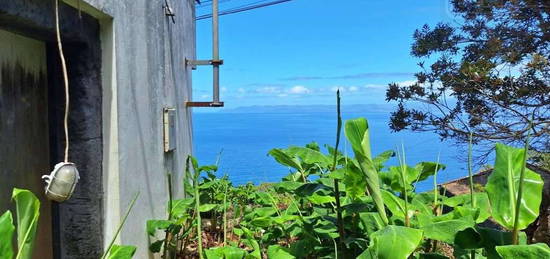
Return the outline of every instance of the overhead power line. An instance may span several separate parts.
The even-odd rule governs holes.
[[[202,0],[199,5],[196,6],[197,9],[201,9],[209,7],[211,7],[212,3],[212,0]],[[219,0],[220,5],[222,3],[230,2],[231,1],[235,1],[233,0]]]
[[[260,1],[255,3],[241,6],[225,10],[220,12],[219,14],[220,16],[225,15],[237,13],[246,11],[265,7],[283,3],[293,1],[291,0],[275,0],[277,1],[272,1],[268,2],[264,1]],[[212,17],[212,14],[204,14],[206,15],[201,15],[196,17],[196,20],[200,20],[207,19]]]

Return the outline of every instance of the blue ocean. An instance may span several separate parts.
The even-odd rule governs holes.
[[[256,112],[238,111],[240,112],[193,113],[194,141],[194,154],[201,164],[214,164],[220,152],[219,175],[227,174],[235,184],[270,182],[276,182],[289,173],[289,169],[280,165],[271,157],[267,155],[268,151],[273,148],[283,148],[293,145],[304,145],[313,141],[317,142],[322,147],[325,143],[334,146],[336,133],[336,114],[332,112],[288,112]],[[448,167],[438,175],[438,183],[444,182],[467,176],[466,155],[463,149],[458,147],[451,141],[441,142],[436,134],[429,132],[418,133],[406,132],[391,132],[388,125],[389,117],[389,112],[344,112],[342,116],[344,120],[352,118],[363,117],[368,118],[373,154],[377,154],[387,150],[394,150],[404,144],[407,164],[412,165],[422,161],[436,161],[439,153],[441,162]],[[417,184],[417,191],[424,191],[433,189],[433,180],[431,178]],[[353,153],[342,132],[342,143],[340,151],[352,156]],[[389,165],[397,165],[399,160],[395,157],[389,161]]]

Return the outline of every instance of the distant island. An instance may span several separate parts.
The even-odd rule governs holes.
[[[262,105],[255,105],[253,106],[245,106],[233,108],[209,109],[196,109],[193,111],[201,113],[205,112],[212,113],[210,112],[229,113],[318,113],[336,112],[336,105]],[[386,113],[394,111],[395,106],[391,104],[358,104],[356,105],[343,105],[341,108],[342,112],[350,113],[359,112],[373,112]]]

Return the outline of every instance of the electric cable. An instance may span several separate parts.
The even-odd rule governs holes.
[[[62,45],[60,32],[59,17],[59,0],[55,0],[55,16],[56,32],[57,42],[59,53],[62,69],[63,77],[65,92],[65,101],[64,122],[63,120],[64,127],[65,141],[64,158],[64,162],[67,163],[69,154],[69,143],[68,126],[69,104],[69,85],[67,68]]]
[[[74,163],[69,162],[69,145],[70,147],[68,128],[69,104],[69,82],[66,62],[63,50],[61,39],[59,16],[59,0],[54,0],[55,18],[55,26],[57,43],[61,65],[65,94],[65,107],[63,123],[65,139],[64,161],[55,165],[53,171],[48,175],[43,175],[42,178],[46,183],[45,194],[48,199],[59,202],[65,201],[71,197],[74,191],[80,177],[77,169]]]
[[[212,0],[209,0],[205,1],[201,1],[200,5],[196,6],[197,9],[203,9],[201,8],[211,7],[212,3]],[[232,1],[234,0],[219,0],[219,4],[228,2]]]
[[[293,1],[291,0],[279,0],[268,2],[264,1],[260,1],[245,5],[244,5],[226,10],[223,11],[219,13],[219,16],[231,14],[238,13],[246,11],[265,7],[283,3]],[[207,19],[212,17],[212,14],[204,14],[206,15],[201,15],[196,17],[196,20],[200,20]]]

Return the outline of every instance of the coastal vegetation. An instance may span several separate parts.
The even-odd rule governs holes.
[[[482,188],[471,186],[471,193],[447,198],[444,191],[438,187],[437,176],[447,168],[438,161],[408,165],[403,147],[373,155],[371,150],[368,120],[361,118],[347,120],[343,126],[338,110],[335,146],[325,145],[321,148],[315,141],[303,147],[273,148],[268,154],[291,172],[279,182],[254,185],[233,186],[227,176],[217,177],[217,165],[201,166],[194,157],[188,157],[184,185],[187,198],[168,201],[168,219],[154,219],[147,222],[147,231],[153,241],[149,248],[151,252],[162,254],[163,258],[415,258],[550,258],[550,248],[544,243],[532,243],[523,231],[537,219],[541,202],[543,183],[541,176],[527,168],[529,140],[525,140],[524,149],[501,144],[496,144],[496,159],[487,184]],[[347,140],[352,147],[353,155],[340,152],[339,145],[342,125]],[[426,180],[432,176],[434,191],[419,193],[415,189],[418,182]],[[386,166],[389,159],[398,159],[399,165]],[[490,221],[495,227],[486,227]]]

